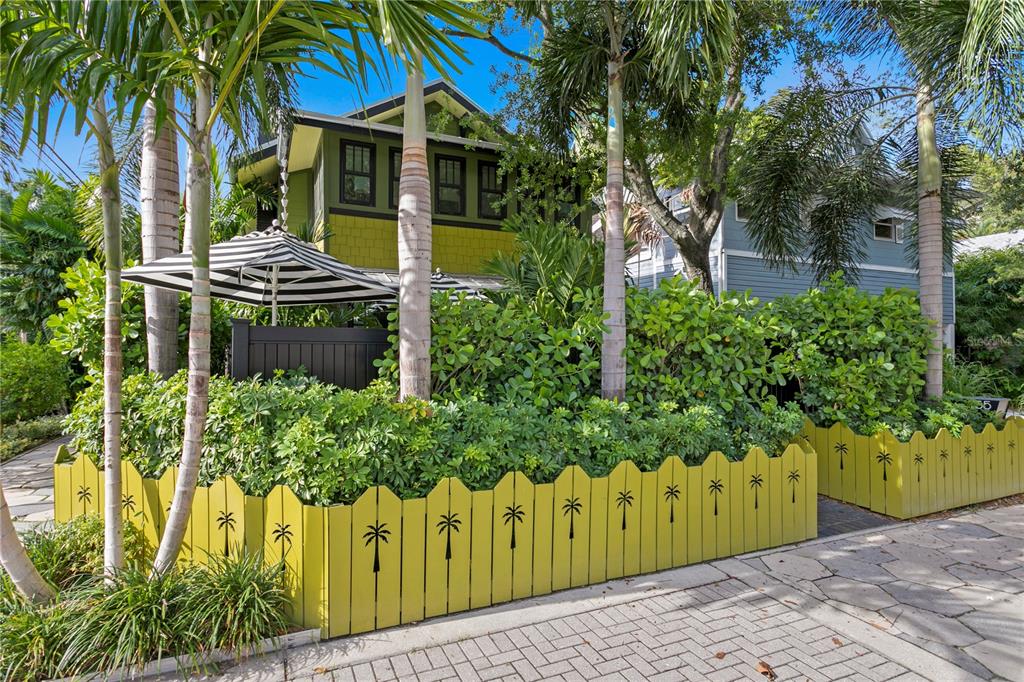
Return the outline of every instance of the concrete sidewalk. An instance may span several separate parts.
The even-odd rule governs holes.
[[[948,519],[901,524],[817,540],[796,546],[577,589],[380,632],[334,640],[244,661],[216,678],[224,680],[486,680],[589,679],[728,680],[869,680],[1024,680],[1024,505],[961,513]]]
[[[0,465],[0,481],[16,527],[20,532],[53,520],[53,463],[58,447],[69,442],[70,437],[61,437],[23,453]]]

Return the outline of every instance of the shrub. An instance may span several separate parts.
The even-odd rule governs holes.
[[[820,289],[813,289],[796,296],[776,299],[763,313],[760,324],[774,328],[773,349],[782,372],[799,382],[803,407],[814,423],[844,422],[855,430],[864,430],[884,417],[893,422],[914,421],[917,410],[917,399],[924,385],[925,357],[929,336],[929,323],[922,317],[914,291],[888,289],[881,295],[872,295],[844,285],[838,277],[833,277]]]
[[[669,455],[678,454],[691,464],[699,464],[712,449],[734,458],[743,457],[747,443],[757,443],[775,455],[783,427],[790,426],[786,442],[798,431],[803,422],[778,420],[779,432],[748,433],[743,424],[730,422],[728,415],[710,405],[680,406],[672,402],[644,406],[614,403],[594,398],[577,400],[573,407],[546,408],[527,401],[506,400],[491,404],[472,397],[446,401],[394,403],[395,388],[383,381],[362,392],[346,391],[294,373],[259,381],[235,382],[225,377],[213,377],[210,386],[210,411],[200,475],[203,484],[230,473],[249,495],[265,495],[276,484],[286,484],[308,504],[351,502],[369,486],[382,483],[401,496],[425,496],[442,477],[457,476],[471,488],[490,488],[507,472],[521,469],[537,483],[551,481],[568,464],[579,464],[593,476],[604,475],[622,459],[633,459],[641,468],[654,469]],[[123,388],[123,453],[146,477],[156,477],[180,458],[187,376],[181,371],[166,382],[148,374],[126,377]],[[96,384],[81,394],[66,424],[75,435],[74,446],[97,459],[102,447],[102,390]]]
[[[62,433],[62,428],[63,417],[59,415],[44,415],[28,421],[21,421],[8,424],[0,424],[0,462],[3,462],[23,452],[57,437]]]
[[[34,418],[60,409],[68,395],[67,383],[68,375],[63,358],[54,349],[42,344],[10,341],[0,344],[0,422],[5,423]]]

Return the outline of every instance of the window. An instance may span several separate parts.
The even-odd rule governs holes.
[[[400,193],[400,181],[402,158],[402,150],[398,148],[390,148],[389,153],[389,207],[397,210]]]
[[[372,145],[346,141],[342,141],[341,188],[341,203],[374,205],[374,193],[375,149]]]
[[[442,214],[455,215],[465,215],[465,159],[438,155],[435,158],[435,212]]]
[[[741,205],[738,201],[735,205],[735,216],[737,221],[741,222],[745,222],[749,220],[750,214],[749,207]]]
[[[875,240],[899,243],[903,243],[903,231],[904,225],[902,220],[894,217],[890,217],[877,220],[873,223],[873,235]]]
[[[502,203],[505,193],[505,186],[504,177],[499,177],[498,167],[496,163],[485,162],[481,161],[478,165],[479,190],[478,195],[478,213],[481,218],[502,219],[506,217],[506,206]]]

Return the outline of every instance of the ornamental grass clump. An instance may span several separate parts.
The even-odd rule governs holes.
[[[0,679],[21,681],[73,676],[125,667],[136,669],[153,660],[174,656],[194,657],[198,664],[215,648],[239,652],[286,632],[288,624],[281,563],[267,565],[260,556],[243,553],[211,558],[207,566],[179,567],[151,580],[144,562],[133,562],[107,586],[102,579],[102,527],[97,518],[85,516],[27,536],[29,551],[45,578],[60,588],[56,601],[45,605],[32,605],[20,597],[8,581],[0,582]],[[134,539],[128,543],[127,555],[138,557]]]

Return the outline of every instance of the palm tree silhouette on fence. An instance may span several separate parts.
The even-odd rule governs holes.
[[[505,525],[511,524],[511,534],[510,549],[514,550],[516,547],[516,524],[523,521],[525,515],[521,505],[517,505],[511,506],[507,506],[503,515]]]
[[[1015,440],[1011,440],[1007,442],[1007,447],[1010,452],[1010,465],[1012,468],[1014,461],[1015,457],[1014,457],[1016,442],[1015,444]]]
[[[969,475],[970,469],[970,459],[973,453],[972,448],[968,446],[963,449],[963,454],[966,459],[967,464],[966,471]]]
[[[451,534],[453,531],[457,533],[460,532],[461,521],[457,512],[453,512],[448,514],[441,514],[440,519],[436,525],[439,534],[443,533],[447,533],[446,541],[445,560],[450,560],[452,556],[451,547]]]
[[[842,470],[844,469],[844,457],[848,452],[848,444],[841,442],[835,445],[834,448],[835,452],[839,454],[840,460],[840,464],[839,469]]]
[[[220,512],[217,517],[217,526],[219,530],[223,530],[224,534],[224,555],[226,558],[229,554],[229,531],[233,531],[235,528],[235,521],[233,512],[227,511],[225,510]]]
[[[129,495],[122,495],[122,499],[121,504],[122,510],[126,512],[130,515],[134,513],[135,508],[136,504],[133,495],[127,494]]]
[[[622,509],[622,518],[621,529],[626,531],[626,508],[633,505],[633,496],[630,490],[626,490],[618,492],[616,505]]]
[[[374,524],[369,524],[366,526],[368,530],[362,535],[365,541],[364,546],[368,546],[372,541],[374,544],[374,553],[373,572],[378,573],[380,569],[379,546],[380,542],[388,543],[391,532],[387,527],[386,521]]]
[[[281,554],[283,558],[291,545],[293,532],[290,528],[290,524],[283,524],[275,522],[272,537],[275,542],[279,542],[281,546]]]
[[[791,494],[791,503],[795,504],[795,489],[796,485],[800,480],[800,475],[799,471],[795,469],[796,470],[791,470],[788,474],[787,479],[791,486],[792,493]]]
[[[986,445],[986,452],[988,455],[988,461],[990,470],[992,470],[992,463],[995,447],[991,442]]]
[[[678,485],[672,484],[667,486],[664,494],[665,500],[669,503],[670,509],[670,517],[669,519],[670,523],[674,523],[674,510],[675,502],[680,498],[680,493]]]
[[[763,485],[763,478],[762,474],[756,473],[751,476],[749,484],[755,495],[754,505],[754,509],[758,510],[758,491]]]
[[[718,516],[718,510],[717,497],[724,491],[724,485],[720,479],[713,479],[708,486],[709,494],[714,500],[714,515]]]
[[[569,534],[568,536],[569,540],[573,540],[574,536],[574,516],[581,514],[582,504],[577,496],[572,498],[565,498],[565,502],[562,507],[563,512],[563,516],[568,515],[570,519]]]
[[[883,481],[887,481],[887,466],[892,464],[892,455],[883,447],[876,456],[876,461],[882,464],[883,468]]]
[[[924,458],[922,454],[916,453],[913,460],[917,468],[917,482],[920,483],[921,481],[920,474],[921,466],[924,462]]]
[[[91,503],[92,499],[92,495],[91,490],[88,486],[84,485],[80,485],[77,491],[77,500],[82,503]]]
[[[946,478],[946,462],[949,457],[949,453],[947,449],[943,449],[939,451],[939,456],[943,463],[943,478]]]

